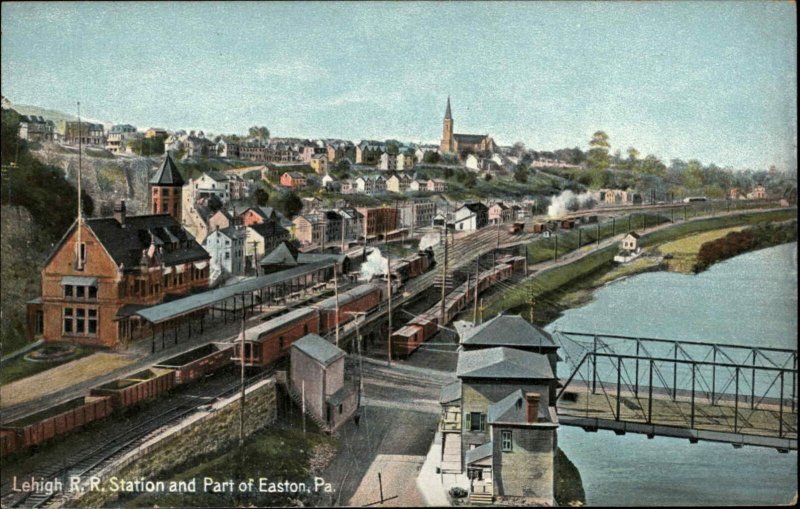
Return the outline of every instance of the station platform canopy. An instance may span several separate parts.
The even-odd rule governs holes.
[[[210,306],[214,304],[239,295],[257,291],[289,281],[295,278],[304,276],[334,265],[335,260],[329,260],[306,264],[281,271],[242,281],[238,283],[167,302],[136,311],[135,314],[153,324],[162,323]]]

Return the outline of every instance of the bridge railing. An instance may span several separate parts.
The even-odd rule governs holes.
[[[634,353],[617,353],[598,336],[591,335],[593,341],[585,346],[580,357],[565,351],[566,359],[573,369],[557,396],[563,411],[597,418],[765,436],[797,437],[797,382],[796,351],[771,348],[757,348],[696,342],[676,342],[651,338],[639,338]],[[676,351],[683,355],[690,345],[710,347],[708,357],[715,352],[722,357],[728,355],[722,347],[745,350],[744,361],[678,357]],[[644,348],[645,340],[672,344],[672,355],[661,355]],[[585,399],[581,404],[571,404],[565,395]]]

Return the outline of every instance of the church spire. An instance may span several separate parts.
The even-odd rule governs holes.
[[[450,102],[450,98],[448,95],[446,111],[444,119],[447,120],[452,120],[451,109]]]

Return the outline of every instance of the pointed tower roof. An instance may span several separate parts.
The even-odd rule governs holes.
[[[184,186],[184,180],[179,172],[175,163],[172,159],[170,154],[168,152],[164,161],[159,169],[150,181],[150,184],[164,186]]]
[[[447,120],[452,120],[451,109],[450,102],[450,98],[448,95],[446,111],[444,119]]]

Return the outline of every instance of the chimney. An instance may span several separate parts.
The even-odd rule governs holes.
[[[116,204],[114,208],[113,215],[120,225],[124,227],[125,223],[126,215],[126,208],[125,201],[121,200],[118,204]]]
[[[530,393],[525,393],[526,405],[526,422],[530,423],[534,423],[538,422],[538,410],[539,406],[540,394],[538,393],[528,392]]]

